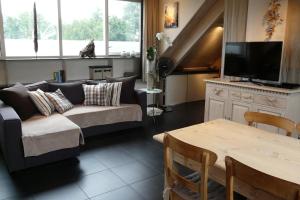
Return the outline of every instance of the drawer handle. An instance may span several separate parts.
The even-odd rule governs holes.
[[[243,98],[246,99],[250,99],[251,100],[252,99],[252,95],[243,95]]]
[[[223,92],[223,89],[216,89],[215,87],[214,92],[217,96],[218,95],[222,92]]]
[[[272,103],[277,101],[277,99],[272,97],[266,97],[266,98],[269,102],[273,102]]]

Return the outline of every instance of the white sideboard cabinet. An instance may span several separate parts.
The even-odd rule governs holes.
[[[234,82],[218,79],[209,79],[205,80],[206,84],[205,119],[207,121],[222,118],[240,123],[246,123],[244,117],[244,113],[248,111],[253,111],[266,113],[289,118],[297,123],[300,122],[300,89],[291,90],[257,85],[252,83]],[[268,131],[283,134],[283,131],[267,125],[258,124],[256,128],[261,128]],[[295,132],[293,136],[296,136]]]

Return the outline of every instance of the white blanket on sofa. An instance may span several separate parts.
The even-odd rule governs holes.
[[[119,106],[89,106],[77,105],[72,109],[62,114],[76,124],[81,128],[85,128],[94,126],[103,125],[114,124],[116,123],[127,122],[142,121],[142,110],[140,105],[136,104],[122,104]]]
[[[37,115],[27,120],[22,122],[22,139],[25,157],[36,156],[50,152],[58,150],[76,147],[84,143],[84,141],[80,127],[62,115],[55,113],[48,117]]]
[[[112,124],[123,122],[127,122],[142,121],[142,111],[140,105],[134,104],[124,104],[119,106],[89,106],[77,105],[72,109],[62,114],[55,113],[48,117],[37,115],[27,120],[22,122],[22,139],[25,157],[38,156],[50,152],[58,150],[76,147],[84,143],[83,134],[82,136],[81,128],[85,128],[94,126]]]

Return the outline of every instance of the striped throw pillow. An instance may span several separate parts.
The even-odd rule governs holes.
[[[118,106],[120,105],[120,101],[121,89],[122,84],[121,82],[118,82],[114,83],[100,83],[97,85],[86,85],[84,84],[83,86],[85,97],[84,105],[90,105],[109,106]]]
[[[62,90],[58,89],[54,92],[50,93],[51,92],[46,92],[45,94],[52,103],[57,111],[62,114],[63,113],[73,108],[73,104],[67,99],[61,91]]]
[[[39,95],[43,97],[44,100],[45,98],[45,100],[48,104],[50,106],[52,114],[55,110],[55,108],[53,104],[45,94],[45,92],[43,90],[39,89],[37,91]]]
[[[108,85],[107,87],[109,91],[108,94],[110,95],[109,99],[111,107],[112,106],[120,106],[120,99],[122,86],[122,82],[117,82],[113,83],[107,83]]]
[[[52,103],[50,101],[46,96],[42,90],[38,89],[37,91],[28,91],[28,93],[30,97],[34,103],[35,105],[41,113],[42,114],[46,116],[47,116],[51,115],[54,111],[54,107]]]

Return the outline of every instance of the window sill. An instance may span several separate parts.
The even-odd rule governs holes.
[[[0,59],[0,61],[40,61],[57,60],[87,60],[104,59],[136,59],[140,58],[139,54],[138,56],[133,57],[111,56],[98,56],[94,58],[90,58],[72,57],[40,57],[36,58],[32,57],[9,57],[4,59]]]

